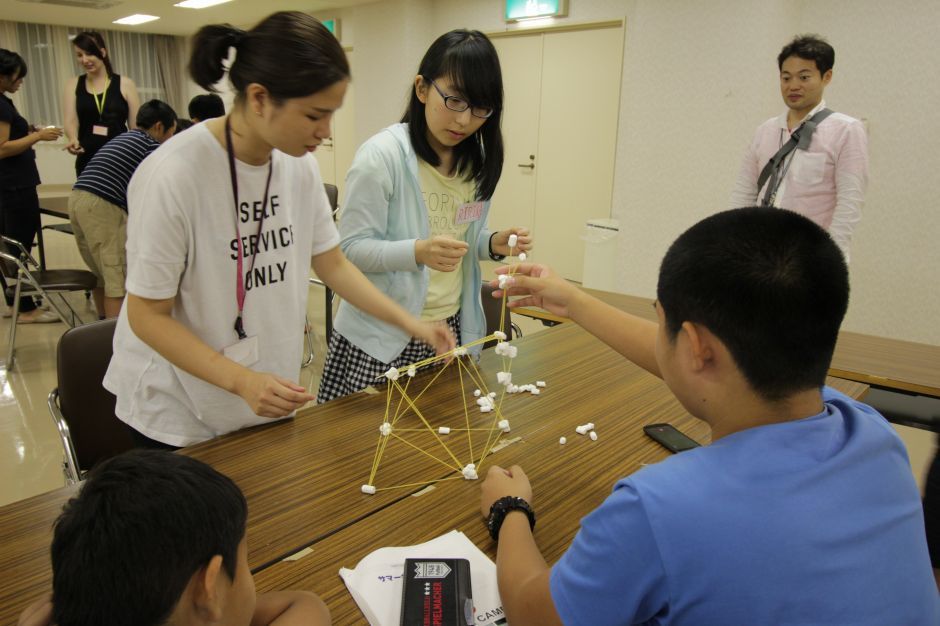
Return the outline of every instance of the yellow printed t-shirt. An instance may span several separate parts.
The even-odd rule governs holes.
[[[469,224],[455,224],[457,211],[462,204],[474,201],[475,189],[474,184],[461,176],[447,177],[439,173],[434,167],[419,159],[418,172],[422,196],[428,209],[430,237],[445,236],[464,241]],[[442,272],[429,268],[430,278],[429,287],[421,319],[429,321],[443,320],[457,313],[460,307],[460,298],[462,287],[461,259],[453,272]]]

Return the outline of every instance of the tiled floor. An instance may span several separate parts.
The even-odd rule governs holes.
[[[47,407],[47,396],[56,385],[55,352],[58,339],[66,328],[64,324],[21,325],[17,332],[15,368],[8,372],[5,359],[10,320],[0,318],[0,506],[14,501],[61,487],[64,483],[61,467],[62,450],[58,435]],[[308,310],[315,337],[314,362],[301,373],[301,383],[313,389],[318,386],[324,352],[324,316],[322,288],[312,286]],[[47,263],[51,268],[84,267],[69,235],[46,231]],[[900,427],[898,429],[908,446],[915,475],[920,480],[934,449],[933,438],[924,431]],[[80,293],[69,299],[86,321],[95,318],[91,306]],[[542,329],[541,323],[514,315],[526,335]]]

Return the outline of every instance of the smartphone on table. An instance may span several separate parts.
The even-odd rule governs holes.
[[[670,424],[664,423],[658,423],[644,426],[644,431],[646,435],[672,452],[676,453],[694,448],[700,446],[700,444],[687,436]]]

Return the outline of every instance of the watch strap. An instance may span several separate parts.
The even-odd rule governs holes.
[[[503,261],[506,258],[505,255],[501,255],[494,253],[492,246],[492,240],[496,233],[495,232],[490,235],[488,242],[488,253],[491,260],[499,262]]]
[[[494,502],[491,506],[489,515],[487,520],[487,524],[490,534],[494,541],[498,541],[501,527],[508,513],[516,510],[524,512],[529,520],[530,529],[534,529],[535,523],[535,514],[533,509],[525,499],[513,496],[504,496]]]

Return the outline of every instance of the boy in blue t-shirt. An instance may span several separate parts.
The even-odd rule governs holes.
[[[889,424],[871,408],[823,386],[849,295],[847,268],[838,247],[820,227],[795,212],[748,208],[718,213],[696,224],[677,239],[662,261],[657,291],[658,324],[632,316],[596,300],[539,265],[521,264],[510,284],[509,295],[525,295],[511,306],[535,305],[571,318],[629,359],[664,380],[685,408],[711,426],[713,444],[681,453],[619,481],[606,501],[586,518],[568,551],[549,569],[534,540],[526,512],[532,502],[532,489],[521,467],[491,468],[482,486],[481,509],[499,540],[497,565],[499,592],[512,626],[566,624],[601,626],[608,624],[940,624],[940,601],[929,561],[920,502],[905,448]]]
[[[78,494],[67,502],[55,525],[52,547],[53,589],[51,597],[35,603],[20,616],[20,626],[84,626],[114,624],[141,626],[195,626],[218,624],[229,626],[293,625],[329,626],[329,611],[320,598],[311,593],[295,591],[275,592],[257,595],[247,559],[247,502],[235,482],[199,460],[166,451],[134,450],[107,460],[94,469]]]

